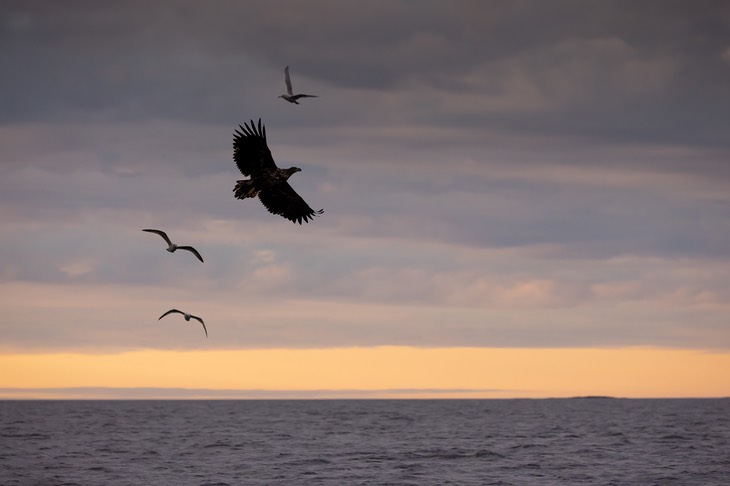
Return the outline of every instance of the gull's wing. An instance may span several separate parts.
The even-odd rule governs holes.
[[[191,246],[177,246],[178,249],[190,251],[192,253],[202,262],[203,262],[203,258],[197,250]]]
[[[172,243],[166,233],[160,230],[152,229],[143,229],[142,231],[153,233],[154,233],[160,236],[165,240],[169,247]]]
[[[207,339],[208,335],[207,329],[204,322],[202,318],[192,315],[191,314],[191,318],[198,320],[202,325],[204,329],[206,337]]]
[[[270,151],[267,145],[265,128],[259,119],[257,126],[251,119],[250,125],[244,122],[244,126],[239,125],[240,131],[235,129],[233,145],[234,149],[233,157],[236,164],[243,175],[250,176],[265,168],[277,168]]]
[[[317,95],[299,94],[296,95],[292,97],[296,100],[297,100],[301,98],[312,97],[318,97]]]
[[[185,315],[183,314],[185,313],[181,311],[176,309],[170,309],[158,318],[158,320],[159,320],[168,315],[172,313],[177,313]]]
[[[288,95],[293,95],[292,86],[289,73],[289,66],[286,66],[284,71],[285,75],[285,82]]]
[[[287,182],[285,182],[268,189],[262,190],[259,194],[259,198],[263,204],[271,213],[279,215],[293,222],[301,224],[302,221],[307,222],[317,215],[322,214],[323,210],[315,211],[301,198]]]

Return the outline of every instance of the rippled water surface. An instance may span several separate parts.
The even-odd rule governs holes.
[[[725,485],[730,477],[730,399],[684,400],[561,399],[553,400],[458,400],[168,401],[0,401],[0,485],[284,485],[301,484],[366,485],[482,484],[487,485],[564,484],[619,485],[632,484]]]

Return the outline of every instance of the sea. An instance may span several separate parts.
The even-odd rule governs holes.
[[[0,485],[11,485],[389,485],[730,485],[730,399],[620,399],[589,397],[568,399],[462,400],[220,400],[0,401]]]

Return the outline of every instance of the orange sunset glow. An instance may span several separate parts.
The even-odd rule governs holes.
[[[256,390],[258,398],[299,398],[311,396],[322,398],[532,398],[604,395],[623,397],[720,397],[730,395],[730,354],[646,348],[610,349],[491,349],[466,348],[426,349],[400,347],[297,350],[285,349],[222,351],[140,351],[106,355],[60,354],[9,354],[1,357],[0,398],[64,398],[63,388],[107,387],[125,389],[118,393],[121,398],[136,398],[134,388],[178,388],[197,389],[196,398],[209,398],[205,391],[224,390],[237,397],[236,391]],[[99,398],[92,389],[81,393],[82,398]]]

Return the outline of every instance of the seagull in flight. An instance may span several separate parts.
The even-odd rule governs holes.
[[[292,86],[289,73],[289,68],[287,65],[284,71],[287,93],[279,96],[290,103],[299,104],[297,100],[301,98],[310,97],[317,97],[316,95],[300,94],[293,95]]]
[[[162,237],[168,245],[167,251],[172,253],[179,249],[189,251],[195,255],[203,263],[203,258],[197,250],[191,246],[180,246],[173,243],[171,241],[165,232],[155,229],[143,229],[142,231],[153,233],[158,235]]]
[[[181,311],[177,309],[170,309],[157,319],[158,321],[164,317],[172,313],[178,313],[183,315],[186,321],[190,321],[191,318],[199,321],[203,327],[207,339],[208,337],[207,329],[204,322],[202,318],[190,314],[186,312]]]

